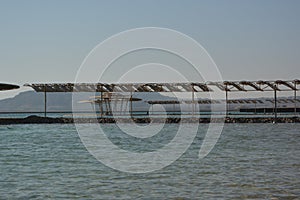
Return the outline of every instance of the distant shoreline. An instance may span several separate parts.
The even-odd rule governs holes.
[[[273,123],[275,122],[273,117],[250,117],[252,118],[244,117],[232,118],[228,117],[224,118],[200,118],[196,117],[184,118],[142,118],[87,118],[66,118],[60,117],[62,118],[41,117],[33,115],[25,118],[0,118],[0,125],[21,124],[62,124],[85,123],[132,123],[132,122],[139,123],[197,123],[223,123],[221,122],[228,123]],[[276,123],[300,123],[300,117],[294,117],[279,117],[276,119]]]

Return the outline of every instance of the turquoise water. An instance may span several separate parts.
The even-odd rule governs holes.
[[[273,199],[296,199],[300,197],[300,124],[226,124],[219,140],[215,147],[207,157],[199,160],[197,156],[208,124],[200,125],[198,134],[193,143],[183,156],[169,166],[161,170],[144,174],[131,174],[117,171],[107,167],[95,159],[85,148],[79,138],[74,125],[53,125],[20,125],[0,126],[0,199]],[[103,124],[104,128],[109,131],[108,137],[123,148],[143,150],[146,145],[140,145],[129,141],[114,124]],[[171,130],[176,130],[177,124],[166,124],[161,137],[154,138],[155,148],[159,148],[170,140],[174,135]]]

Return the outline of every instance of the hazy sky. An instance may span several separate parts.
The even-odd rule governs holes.
[[[163,27],[173,29],[189,35],[205,47],[216,63],[224,79],[228,80],[293,79],[300,78],[299,66],[300,54],[300,1],[284,0],[279,1],[273,0],[256,0],[243,1],[239,0],[179,1],[172,0],[166,1],[147,1],[135,0],[127,1],[123,0],[117,1],[83,0],[79,1],[73,0],[53,0],[49,1],[31,0],[24,1],[0,0],[0,82],[6,82],[20,84],[35,82],[73,82],[77,71],[87,54],[99,43],[112,35],[125,30],[140,27]]]

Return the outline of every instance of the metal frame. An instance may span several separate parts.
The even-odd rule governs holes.
[[[117,83],[113,84],[103,83],[47,83],[27,84],[23,85],[33,88],[37,92],[45,92],[45,117],[46,115],[47,92],[101,92],[101,96],[103,92],[131,92],[131,96],[133,92],[192,92],[192,102],[195,103],[194,98],[194,92],[213,92],[212,86],[216,86],[220,90],[226,92],[226,117],[228,113],[228,92],[242,92],[261,91],[259,92],[274,91],[274,120],[276,123],[277,117],[277,91],[294,91],[294,99],[297,100],[297,94],[298,88],[300,84],[300,80],[296,79],[297,80],[290,80],[282,81],[284,80],[266,81],[261,80],[259,81],[234,81],[212,82],[204,82],[182,83]],[[297,104],[295,102],[295,115],[296,113],[296,108]],[[193,108],[193,114],[194,112],[194,106]]]
[[[221,91],[236,92],[263,91],[298,91],[297,85],[300,85],[300,80],[295,80],[287,81],[278,80],[274,81],[234,81],[194,83],[119,83],[115,84],[99,83],[48,83],[26,84],[23,85],[33,88],[37,92],[44,92],[45,88],[47,92],[194,92],[212,92],[213,90],[210,86],[217,86]],[[285,88],[280,88],[282,86]]]

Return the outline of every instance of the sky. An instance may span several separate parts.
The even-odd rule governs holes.
[[[98,0],[53,0],[49,1],[31,0],[24,1],[8,0],[0,0],[0,82],[22,85],[26,83],[47,82],[74,82],[78,70],[85,58],[96,45],[113,35],[129,29],[144,27],[160,27],[172,29],[183,33],[194,39],[205,48],[216,64],[224,80],[287,80],[300,79],[299,65],[300,55],[300,1],[294,0],[242,0],[216,0],[202,1],[196,0],[192,1],[168,0],[159,1],[123,0],[108,0],[104,1]],[[23,90],[7,92],[1,92],[0,98],[11,96]]]

